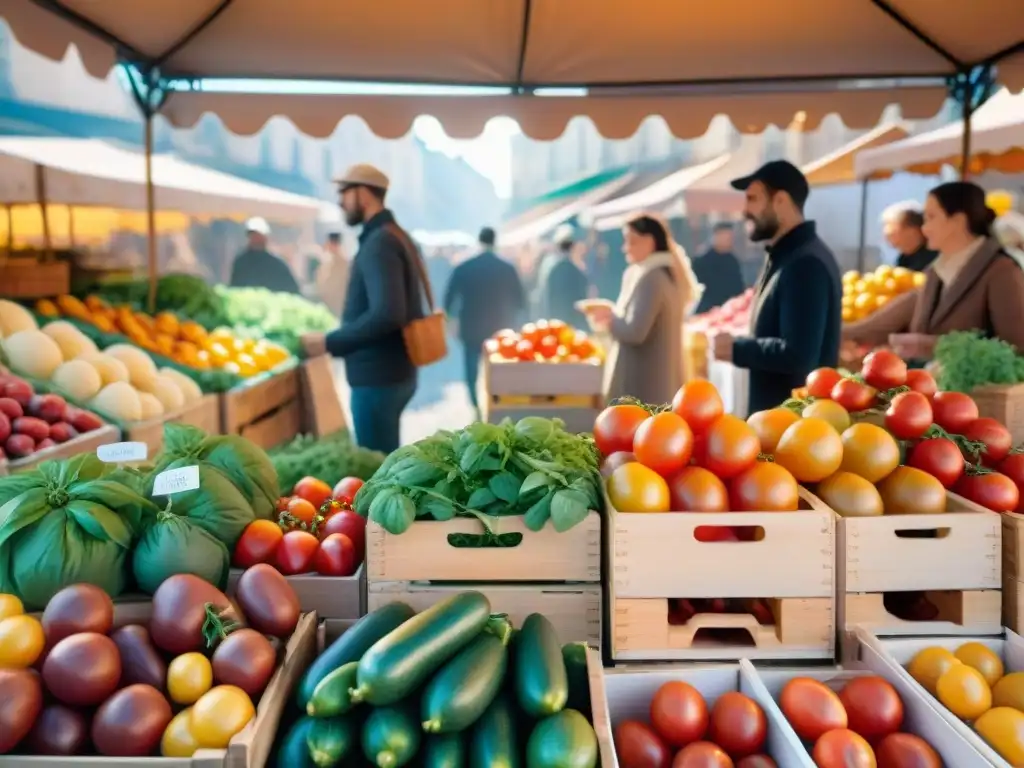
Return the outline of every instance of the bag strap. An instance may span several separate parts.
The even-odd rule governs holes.
[[[435,311],[435,303],[431,283],[426,270],[426,266],[418,248],[406,232],[394,222],[390,222],[384,226],[397,237],[419,276],[428,305],[431,314]]]

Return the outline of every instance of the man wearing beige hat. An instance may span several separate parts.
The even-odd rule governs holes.
[[[337,179],[341,206],[348,226],[361,226],[358,252],[353,259],[340,327],[325,335],[310,335],[303,338],[307,354],[327,352],[345,360],[346,376],[351,388],[351,411],[356,440],[361,446],[388,453],[398,448],[400,441],[400,417],[417,389],[417,371],[406,350],[402,329],[412,321],[423,316],[423,287],[417,263],[419,257],[411,238],[398,226],[392,213],[384,203],[390,180],[385,174],[371,165],[361,164],[350,168]]]

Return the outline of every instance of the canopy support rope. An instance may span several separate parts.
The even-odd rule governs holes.
[[[891,6],[888,0],[871,0],[869,1],[905,30],[934,52],[949,62],[959,71],[969,68],[967,64],[948,51],[897,10]]]
[[[232,4],[233,0],[220,0],[217,6],[203,19],[190,29],[153,61],[154,68],[160,66],[190,43],[216,20]]]
[[[532,0],[524,0],[523,7],[523,17],[516,72],[516,84],[513,91],[516,95],[520,95],[529,91],[524,87],[524,73],[529,40],[530,29],[532,10]]]

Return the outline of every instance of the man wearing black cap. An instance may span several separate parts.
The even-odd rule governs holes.
[[[804,220],[803,209],[809,194],[809,184],[798,168],[785,161],[771,161],[749,176],[734,180],[731,186],[746,193],[745,217],[750,222],[751,240],[767,242],[767,259],[758,282],[752,313],[750,338],[734,338],[727,334],[719,334],[713,341],[714,357],[750,370],[749,413],[775,407],[790,397],[792,389],[802,386],[808,373],[819,367],[837,365],[841,330],[841,277],[833,254],[816,233],[814,222]]]
[[[479,233],[480,253],[455,267],[446,289],[443,306],[449,318],[456,318],[457,334],[464,347],[465,380],[473,406],[478,409],[476,384],[482,346],[486,340],[499,330],[517,325],[525,308],[524,290],[515,268],[494,253],[496,237],[493,228],[485,227]]]

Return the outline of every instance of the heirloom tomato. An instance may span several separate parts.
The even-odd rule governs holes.
[[[841,437],[829,423],[820,418],[801,418],[783,433],[774,455],[775,462],[789,471],[801,483],[819,482],[839,469],[843,459],[843,447]]]
[[[657,513],[669,511],[670,499],[668,484],[664,478],[652,470],[637,462],[624,465],[615,470],[607,481],[608,500],[618,512]]]
[[[798,485],[792,474],[783,467],[775,463],[759,461],[735,477],[730,482],[730,500],[731,512],[783,512],[796,511],[799,507]]]
[[[798,414],[787,408],[775,408],[767,410],[760,411],[750,415],[746,422],[753,428],[759,439],[762,453],[773,453],[783,432],[792,424],[800,418]]]
[[[639,462],[664,477],[668,477],[680,471],[689,463],[693,448],[693,433],[685,420],[676,413],[669,411],[650,416],[639,425],[634,436],[633,445],[633,452]]]
[[[964,472],[965,464],[963,457],[955,442],[946,438],[931,438],[922,441],[909,450],[907,457],[907,465],[923,471],[933,476],[946,488],[950,488],[954,485]]]
[[[911,369],[907,371],[906,385],[913,391],[924,395],[929,399],[933,397],[938,390],[934,377],[927,371],[923,369]]]
[[[926,396],[918,392],[911,391],[901,393],[893,398],[885,414],[885,427],[894,437],[900,440],[911,440],[921,438],[933,424],[933,416],[931,404]]]
[[[760,451],[760,441],[756,432],[744,421],[730,414],[725,414],[712,423],[704,433],[705,439],[703,448],[702,465],[722,479],[732,478],[754,464]]]
[[[969,423],[979,418],[979,412],[976,404],[971,397],[963,393],[942,391],[935,394],[932,398],[933,415],[935,423],[947,432],[953,434],[962,434]]]
[[[877,350],[868,354],[865,358],[862,366],[861,373],[866,383],[878,390],[888,390],[905,385],[908,371],[906,363],[897,355],[890,351],[884,350]]]
[[[634,437],[640,425],[649,418],[650,413],[640,406],[631,404],[620,404],[607,407],[596,417],[593,434],[596,446],[604,457],[616,452],[632,452]]]
[[[672,402],[672,410],[686,420],[693,432],[698,433],[705,431],[716,419],[724,413],[724,404],[716,388],[711,382],[704,379],[695,379],[686,383],[676,394]]]
[[[701,512],[708,513],[729,511],[729,494],[724,482],[711,472],[701,467],[692,466],[685,468],[668,480],[672,512]]]

